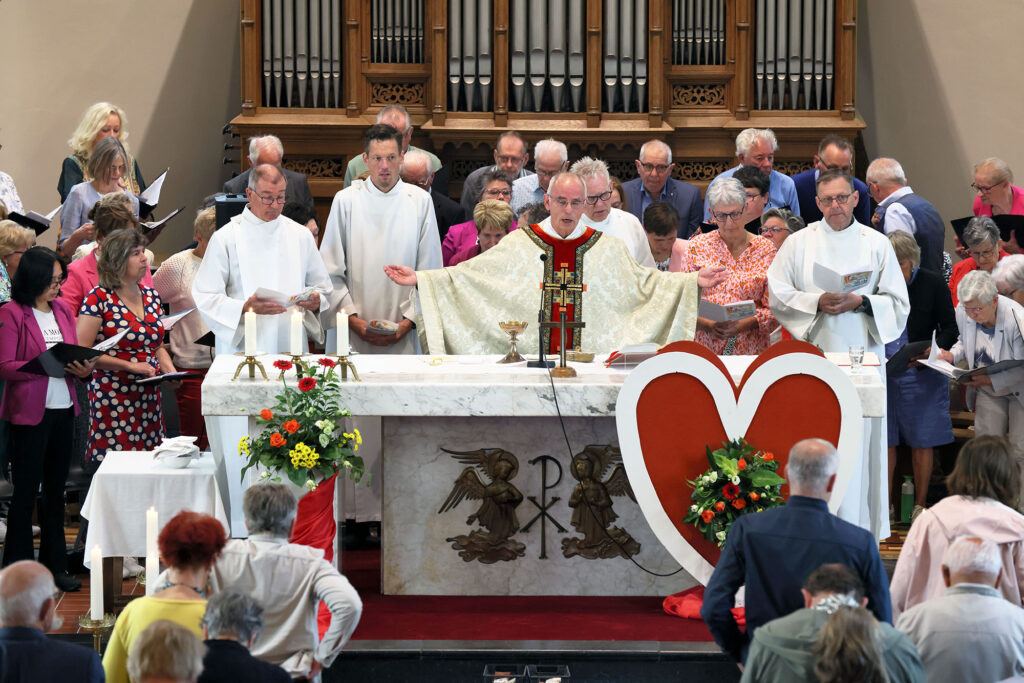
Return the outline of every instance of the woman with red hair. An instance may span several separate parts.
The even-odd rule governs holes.
[[[160,532],[158,542],[161,562],[167,566],[166,581],[156,587],[156,593],[130,601],[118,618],[103,659],[106,680],[115,683],[128,683],[126,660],[134,640],[151,623],[158,620],[170,620],[187,628],[201,638],[202,634],[201,622],[206,608],[206,589],[210,570],[228,540],[222,524],[210,515],[186,511],[182,511],[173,517]]]

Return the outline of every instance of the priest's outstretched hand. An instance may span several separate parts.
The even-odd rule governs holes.
[[[728,279],[728,274],[724,266],[706,267],[699,270],[697,284],[702,288],[709,288],[722,283]]]
[[[268,300],[262,299],[253,295],[243,304],[243,311],[252,311],[259,315],[273,315],[286,312],[286,308],[278,304]]]
[[[415,270],[408,266],[394,265],[387,265],[383,267],[386,275],[396,283],[403,286],[416,286],[418,281]]]

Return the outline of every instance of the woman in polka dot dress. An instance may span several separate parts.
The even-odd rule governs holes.
[[[77,325],[78,338],[82,344],[94,344],[110,337],[127,328],[129,332],[106,354],[98,359],[89,390],[91,412],[89,441],[86,460],[101,461],[108,451],[143,451],[155,449],[164,435],[159,384],[139,386],[134,380],[175,371],[169,354],[163,346],[165,328],[161,321],[161,300],[154,290],[140,285],[139,281],[148,271],[144,238],[133,229],[117,230],[105,240],[98,258],[97,270],[100,285],[89,292],[82,304]]]

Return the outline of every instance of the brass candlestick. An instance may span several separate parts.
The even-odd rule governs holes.
[[[296,374],[298,374],[299,368],[305,369],[305,365],[302,360],[303,356],[299,355],[291,355],[290,358],[294,368],[296,369]],[[282,380],[285,374],[286,370],[281,370],[278,381]]]
[[[340,381],[348,381],[348,369],[351,369],[353,377],[353,381],[361,381],[354,365],[349,359],[349,355],[337,355],[336,367],[340,367]]]
[[[524,321],[510,321],[506,322],[499,322],[499,327],[510,336],[510,351],[501,359],[496,363],[503,364],[521,362],[526,359],[517,352],[517,335],[523,332],[529,324]]]
[[[98,654],[102,655],[102,641],[104,634],[112,629],[117,618],[112,614],[104,614],[103,618],[99,620],[95,620],[91,619],[90,613],[79,616],[79,629],[93,634],[94,649]]]
[[[261,362],[254,356],[246,355],[244,360],[239,364],[231,381],[236,381],[243,367],[248,367],[248,374],[250,379],[255,379],[255,371],[258,367],[265,381],[270,381]]]

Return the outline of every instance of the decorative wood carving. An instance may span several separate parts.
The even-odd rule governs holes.
[[[709,107],[724,107],[726,103],[726,89],[725,84],[677,84],[672,87],[672,108]]]
[[[311,178],[344,178],[347,162],[347,158],[289,158],[282,163],[284,167],[289,170],[306,175]]]
[[[392,104],[400,104],[405,106],[418,105],[425,105],[426,87],[424,83],[382,83],[371,83],[370,89],[371,93],[370,101],[372,105],[386,106]]]

